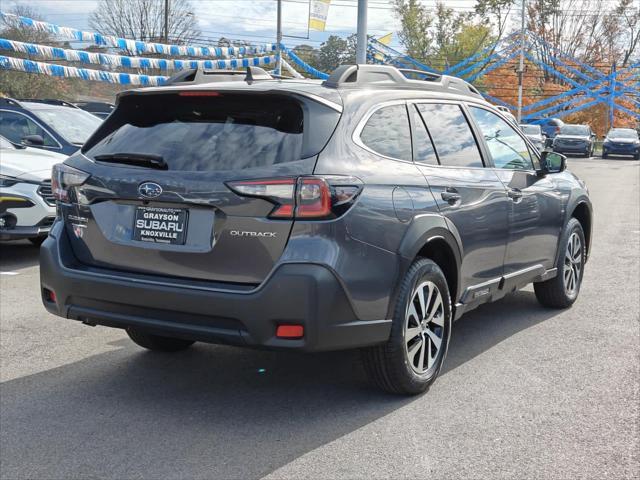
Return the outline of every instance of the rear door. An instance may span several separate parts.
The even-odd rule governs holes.
[[[425,103],[411,105],[421,120],[417,125],[415,136],[423,136],[422,147],[415,149],[415,161],[427,180],[441,212],[447,218],[450,228],[461,241],[463,252],[461,271],[461,291],[468,290],[463,302],[472,300],[488,294],[497,288],[502,273],[508,227],[508,215],[509,203],[504,186],[491,168],[485,168],[480,149],[461,105],[454,103]]]
[[[287,198],[291,199],[296,177],[313,173],[317,153],[329,138],[339,118],[339,112],[322,104],[290,95],[205,92],[175,92],[163,94],[141,94],[124,97],[112,115],[83,148],[83,154],[74,156],[66,163],[92,175],[76,192],[75,201],[63,206],[67,232],[76,255],[83,264],[116,270],[188,279],[256,285],[263,281],[284,251],[293,222]]]
[[[504,120],[489,110],[480,106],[469,106],[469,111],[484,139],[493,163],[493,169],[506,187],[509,198],[509,241],[504,261],[505,275],[537,276],[541,270],[553,267],[558,240],[563,220],[563,194],[556,186],[552,175],[539,177],[536,172],[537,157],[532,153],[522,135]]]

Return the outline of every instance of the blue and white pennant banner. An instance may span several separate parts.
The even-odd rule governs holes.
[[[238,59],[196,60],[190,59],[184,60],[135,57],[67,49],[10,40],[0,38],[0,50],[6,50],[40,56],[46,59],[61,60],[90,64],[129,68],[156,69],[167,71],[201,67],[207,69],[226,69],[245,68],[249,66],[267,66],[275,63],[275,56],[250,57]]]
[[[227,57],[276,51],[276,44],[267,44],[255,46],[211,47],[173,45],[139,41],[75,29],[12,14],[0,11],[0,18],[9,24],[45,32],[70,40],[89,42],[99,45],[116,48],[132,53],[141,54],[160,54],[174,56],[205,57]]]
[[[99,81],[109,83],[136,86],[158,86],[163,84],[168,77],[164,76],[155,76],[112,72],[81,68],[46,63],[0,55],[0,69],[47,75],[55,77],[72,78],[79,78],[85,80]]]

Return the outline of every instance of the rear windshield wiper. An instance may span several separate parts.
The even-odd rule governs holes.
[[[162,156],[151,154],[129,153],[114,153],[112,154],[99,154],[94,157],[95,161],[103,162],[116,163],[140,167],[153,168],[153,169],[166,170],[168,169],[168,165]]]

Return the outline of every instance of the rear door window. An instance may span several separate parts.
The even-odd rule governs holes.
[[[414,104],[410,108],[413,127],[412,133],[413,143],[414,161],[418,163],[425,164],[438,165],[438,159],[430,137],[419,113]]]
[[[403,160],[411,161],[412,157],[411,136],[410,127],[406,108],[404,104],[399,104],[383,107],[375,111],[368,119],[360,134],[360,138],[363,144],[375,152],[385,156]]]
[[[469,167],[483,167],[482,157],[470,126],[460,106],[455,104],[447,104],[423,103],[417,105],[419,111],[433,141],[441,165],[446,166]]]
[[[169,95],[141,95],[136,98],[126,98],[106,122],[105,130],[100,129],[97,134],[98,139],[91,139],[84,154],[91,158],[102,155],[131,153],[159,156],[167,163],[169,170],[204,171],[238,170],[268,166],[300,160],[302,151],[304,114],[299,102],[288,96],[257,96],[234,94],[199,96],[173,94]]]

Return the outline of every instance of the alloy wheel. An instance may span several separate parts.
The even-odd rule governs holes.
[[[444,335],[445,311],[442,296],[438,288],[433,282],[428,281],[420,284],[414,291],[406,312],[404,334],[405,351],[409,363],[414,371],[419,374],[423,374],[436,366],[438,357],[443,346]]]
[[[570,236],[565,254],[564,267],[564,284],[567,295],[573,296],[578,292],[583,259],[582,246],[582,242],[579,236],[575,231]]]

